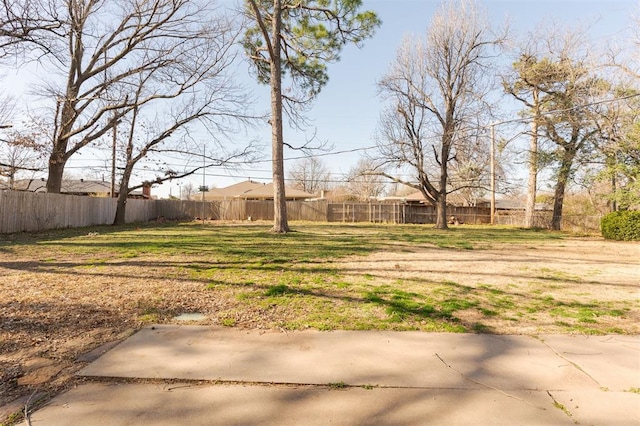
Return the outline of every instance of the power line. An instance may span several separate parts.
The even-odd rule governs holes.
[[[568,108],[540,112],[540,115],[550,115],[562,113],[577,110],[585,109],[589,107],[599,105],[622,101],[640,96],[640,92],[635,94],[633,94],[621,97],[592,102],[584,105],[580,105]],[[530,116],[518,118],[506,120],[490,123],[487,125],[480,127],[485,128],[489,128],[493,126],[504,124],[520,122],[526,122],[531,120],[536,117]]]
[[[313,153],[302,155],[287,157],[284,161],[290,161],[314,158],[320,158],[366,151],[395,145],[392,143],[382,145],[378,144],[369,146],[319,153]],[[594,106],[618,102],[639,97],[640,93],[637,93],[611,99],[596,101],[583,105],[579,105],[574,107],[541,112],[541,115],[551,115],[576,110],[585,109]],[[478,126],[481,128],[488,128],[494,126],[511,123],[521,123],[529,121],[535,117],[529,116],[495,122],[484,126]],[[85,164],[81,166],[74,166],[68,165],[66,169],[89,169],[94,172],[107,172],[111,170],[106,164],[102,165],[88,166]],[[226,164],[231,167],[245,165],[265,164],[271,163],[272,159],[265,159],[263,160],[237,162],[233,161]],[[75,158],[71,157],[70,161],[95,162],[100,162],[105,163],[110,158]],[[206,176],[215,177],[245,178],[248,174],[219,174],[207,173]],[[160,173],[164,173],[165,170],[146,168],[148,169],[139,169],[139,172]],[[170,167],[186,168],[193,166],[188,164],[164,163]],[[99,152],[104,151],[111,151],[109,147],[92,146],[91,149]],[[258,170],[252,169],[250,173],[270,173],[272,170]],[[341,180],[330,180],[329,183],[343,183],[347,181],[345,178]],[[334,176],[347,176],[343,173],[336,173],[330,172],[326,174]],[[255,179],[270,180],[270,177],[255,177]],[[201,157],[200,153],[193,153],[193,157]],[[208,166],[211,167],[222,167],[220,166]],[[290,181],[293,179],[284,179]]]

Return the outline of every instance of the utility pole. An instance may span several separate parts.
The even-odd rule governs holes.
[[[203,148],[203,158],[202,185],[200,186],[200,190],[202,193],[202,221],[204,227],[205,221],[205,194],[208,190],[208,188],[205,181],[206,177],[205,171],[206,169],[206,144]]]
[[[110,195],[113,199],[116,197],[115,191],[116,179],[116,153],[117,131],[116,110],[113,111],[114,121],[112,131],[112,149],[111,174]],[[108,61],[107,52],[105,49],[104,54],[104,83],[105,87],[108,87],[107,63]]]
[[[111,169],[112,167],[111,174],[111,196],[112,198],[116,196],[115,193],[116,168],[116,153],[117,131],[117,122],[115,122],[115,117],[116,113],[114,110],[114,124],[112,130],[112,160]]]
[[[524,119],[513,119],[495,122],[489,124],[491,131],[490,156],[490,189],[491,195],[490,208],[491,212],[490,217],[490,223],[495,225],[496,201],[496,168],[495,147],[496,143],[495,138],[495,126],[509,123],[520,122]],[[518,136],[522,133],[519,134],[505,142],[504,145],[515,139]]]

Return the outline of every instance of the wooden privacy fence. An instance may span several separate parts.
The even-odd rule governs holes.
[[[96,198],[64,195],[9,191],[0,191],[0,233],[8,233],[24,231],[38,231],[50,229],[72,227],[79,227],[103,224],[113,221],[116,204],[115,200],[104,198]]]
[[[9,191],[0,191],[0,234],[39,231],[50,229],[112,224],[117,204],[116,199],[56,194]],[[235,200],[209,201],[152,200],[128,199],[125,219],[127,223],[142,222],[162,218],[173,220],[206,218],[212,220],[238,221],[247,220],[273,220],[273,201]],[[289,220],[324,222],[355,222],[435,224],[436,216],[435,207],[428,205],[418,205],[395,203],[333,203],[325,201],[289,201],[286,206]],[[460,222],[470,224],[490,223],[490,209],[483,207],[458,207],[448,206],[447,217],[455,216]],[[563,228],[575,231],[598,231],[600,217],[570,216],[563,218]],[[495,223],[522,226],[524,218],[523,212],[505,215],[498,212]],[[550,212],[542,212],[536,219],[536,226],[548,229],[551,219]]]
[[[362,222],[385,223],[435,223],[436,217],[435,207],[428,205],[412,205],[397,203],[333,203],[325,201],[288,201],[287,206],[287,215],[289,220],[294,220],[328,222]],[[226,201],[194,202],[196,206],[188,210],[183,207],[175,210],[189,213],[177,218],[172,211],[159,209],[159,215],[169,219],[186,217],[219,220],[273,220],[273,202],[269,200],[224,200]],[[472,207],[449,207],[447,215],[454,216],[461,222],[473,224],[490,223],[490,208]],[[164,203],[176,203],[175,201],[159,200],[159,207]]]
[[[0,234],[4,233],[41,231],[51,229],[111,224],[114,220],[117,203],[116,199],[58,194],[24,192],[14,191],[0,191]],[[129,199],[125,217],[126,223],[143,222],[155,217],[155,205],[145,200]]]
[[[116,199],[108,198],[12,191],[0,191],[0,233],[29,232],[60,228],[79,227],[111,224],[114,220],[117,204]],[[273,220],[273,201],[235,200],[212,201],[148,200],[128,199],[127,204],[125,222],[130,223],[148,221],[162,217],[170,220],[187,219],[235,220]],[[289,201],[287,205],[288,219],[295,220],[329,222],[378,222],[401,223],[435,223],[435,209],[431,206],[390,203],[332,203],[325,201]],[[489,223],[489,208],[459,207],[449,207],[448,216],[454,215],[463,223]]]
[[[332,222],[362,222],[430,224],[436,222],[436,207],[428,205],[393,203],[329,203],[325,221]],[[447,217],[455,216],[458,221],[471,224],[490,223],[490,209],[481,207],[457,207],[449,206],[447,210]]]

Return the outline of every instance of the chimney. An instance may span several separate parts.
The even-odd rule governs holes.
[[[147,182],[146,181],[143,185],[142,190],[144,198],[150,199],[151,197],[151,184]]]

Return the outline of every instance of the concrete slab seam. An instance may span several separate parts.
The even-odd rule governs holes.
[[[552,351],[554,354],[570,364],[575,368],[584,374],[592,380],[598,387],[602,389],[603,387],[599,382],[579,365],[566,357],[557,351],[543,340],[537,336],[533,336],[534,338],[539,340],[542,344]]]
[[[221,379],[200,379],[178,378],[139,378],[115,376],[99,376],[79,375],[86,383],[123,384],[179,384],[184,386],[178,386],[175,388],[206,386],[252,386],[269,387],[322,389],[327,388],[331,389],[344,388],[381,389],[431,390],[466,390],[469,388],[463,387],[423,386],[406,386],[359,384],[352,384],[341,382],[336,387],[336,383],[324,383],[278,382],[225,380]],[[523,402],[528,402],[493,387],[479,383],[469,378],[470,381],[477,383],[490,389],[495,390],[507,396]],[[541,389],[524,389],[522,390],[538,392]],[[168,388],[169,391],[174,388]]]
[[[563,404],[558,401],[548,389],[546,392],[553,402],[553,406],[561,411],[572,421],[577,424],[577,422],[574,418],[574,416],[572,412]]]
[[[530,402],[511,394],[493,386],[471,378],[467,376],[449,364],[437,353],[434,355],[448,368],[455,372],[461,376],[465,379],[470,381],[478,385],[482,386],[500,393],[507,397],[512,398],[524,403],[531,405],[531,406],[541,410],[546,410],[546,408],[538,406]]]

